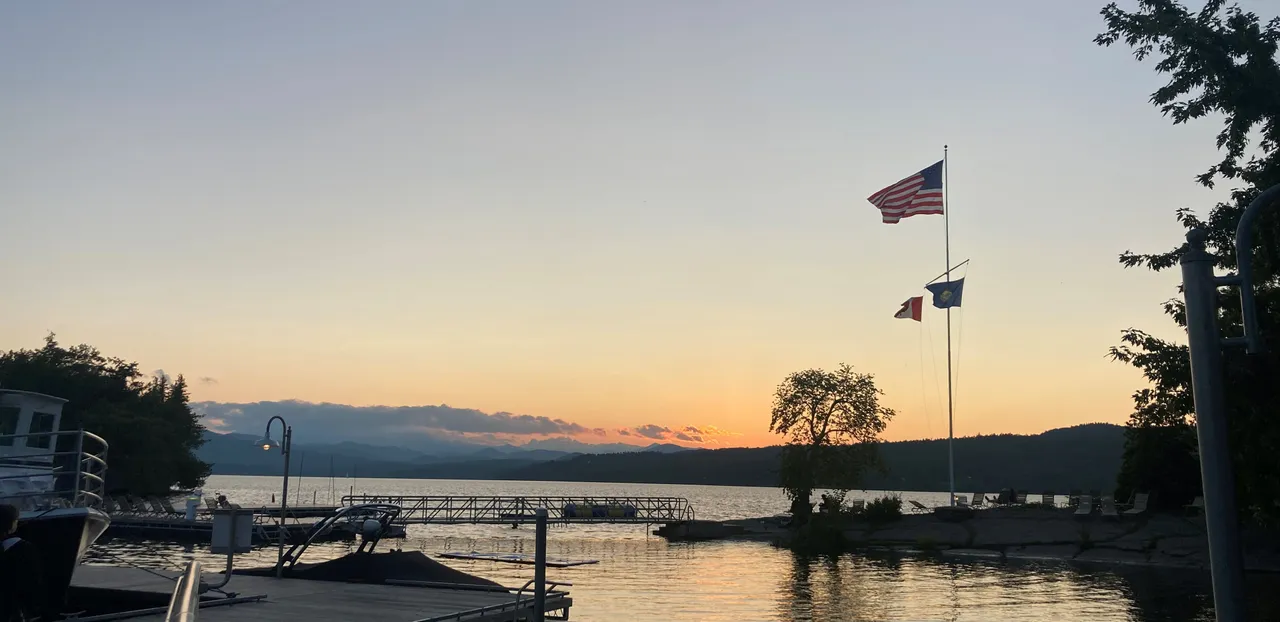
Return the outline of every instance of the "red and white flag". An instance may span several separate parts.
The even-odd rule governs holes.
[[[943,176],[944,161],[939,161],[931,166],[888,187],[870,196],[867,200],[882,212],[882,221],[887,224],[897,223],[902,219],[916,215],[933,214],[943,214],[944,205]]]
[[[911,319],[920,322],[922,316],[923,296],[910,298],[904,302],[899,310],[894,317],[900,319]]]

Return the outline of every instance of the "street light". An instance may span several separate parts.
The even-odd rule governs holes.
[[[276,570],[277,579],[282,577],[285,540],[286,535],[285,524],[287,505],[290,455],[292,430],[281,416],[274,416],[268,420],[264,437],[257,442],[265,452],[279,447],[284,458],[283,482],[279,522],[278,545],[278,554]],[[271,425],[275,420],[279,420],[283,429],[282,442],[278,444],[270,437]]]

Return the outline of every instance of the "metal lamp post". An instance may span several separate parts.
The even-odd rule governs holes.
[[[1220,622],[1241,622],[1245,615],[1243,577],[1234,481],[1228,438],[1221,351],[1224,346],[1244,346],[1249,354],[1262,352],[1262,341],[1258,326],[1253,288],[1252,257],[1253,244],[1252,225],[1264,208],[1280,204],[1280,184],[1263,192],[1246,209],[1239,221],[1236,232],[1237,274],[1217,278],[1213,273],[1214,257],[1205,249],[1206,233],[1196,228],[1187,234],[1188,248],[1181,258],[1193,395],[1197,420],[1197,429],[1216,619]],[[1221,339],[1218,323],[1218,287],[1239,286],[1244,335]]]
[[[259,442],[263,450],[269,451],[279,446],[284,458],[283,485],[282,489],[278,539],[278,553],[276,569],[277,578],[282,577],[283,569],[283,558],[286,534],[285,523],[286,518],[292,429],[281,416],[273,416],[268,422],[264,436]],[[280,421],[283,431],[282,442],[278,444],[270,437],[271,424],[276,420]]]

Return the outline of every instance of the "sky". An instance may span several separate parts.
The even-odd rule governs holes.
[[[1226,191],[1199,188],[1192,178],[1216,161],[1214,121],[1174,127],[1147,100],[1164,81],[1125,49],[1097,47],[1100,2],[794,2],[386,1],[373,4],[312,0],[289,2],[6,3],[0,7],[0,267],[0,349],[38,347],[47,332],[192,380],[192,400],[235,405],[287,402],[347,406],[355,425],[383,425],[370,407],[430,406],[557,420],[570,427],[552,433],[514,429],[512,439],[562,433],[612,442],[633,438],[622,431],[707,430],[706,446],[767,444],[771,392],[790,372],[848,364],[874,376],[895,416],[884,439],[946,437],[946,314],[927,307],[921,324],[892,317],[902,302],[945,269],[942,216],[919,216],[886,226],[865,197],[939,160],[947,144],[951,262],[968,260],[963,307],[952,316],[956,435],[1035,432],[1089,421],[1125,422],[1142,376],[1105,356],[1125,327],[1178,337],[1159,305],[1176,294],[1177,275],[1122,268],[1115,259],[1122,250],[1165,251],[1183,239],[1172,214],[1180,206],[1206,210]]]

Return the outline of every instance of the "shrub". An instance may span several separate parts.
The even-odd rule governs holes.
[[[902,501],[900,496],[896,494],[892,494],[872,500],[866,506],[863,512],[863,516],[869,521],[875,523],[882,523],[891,522],[899,519],[902,515]]]

